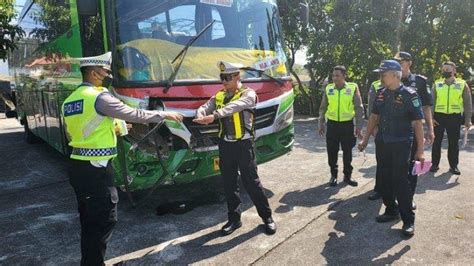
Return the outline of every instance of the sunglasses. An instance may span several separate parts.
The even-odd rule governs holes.
[[[230,81],[236,76],[238,75],[234,74],[220,74],[220,80],[223,81],[229,82]]]

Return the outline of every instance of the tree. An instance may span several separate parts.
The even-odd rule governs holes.
[[[0,3],[0,58],[4,61],[7,59],[8,53],[12,51],[17,48],[16,41],[24,35],[24,31],[17,25],[10,24],[15,17],[15,12],[13,2],[12,0],[2,0]]]

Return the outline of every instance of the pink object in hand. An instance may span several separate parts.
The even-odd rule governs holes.
[[[419,161],[415,161],[415,165],[413,167],[412,171],[412,175],[422,175],[428,172],[432,165],[432,162],[430,161],[425,160],[423,165],[423,169],[421,166],[421,162]]]

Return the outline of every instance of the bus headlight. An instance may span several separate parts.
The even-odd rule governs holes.
[[[294,112],[293,110],[293,106],[291,106],[278,117],[275,123],[275,132],[279,131],[289,126],[293,121]]]

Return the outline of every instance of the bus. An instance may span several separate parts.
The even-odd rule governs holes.
[[[17,49],[9,58],[10,71],[17,85],[17,105],[18,117],[24,128],[26,141],[31,142],[41,139],[66,156],[70,153],[60,109],[64,100],[82,81],[79,67],[76,58],[99,55],[111,50],[113,55],[113,81],[110,92],[130,106],[152,110],[170,110],[182,113],[185,117],[182,123],[167,121],[161,126],[133,124],[129,132],[119,143],[119,156],[113,160],[117,186],[133,191],[174,184],[184,184],[199,181],[219,175],[217,142],[218,124],[200,125],[192,122],[197,108],[222,89],[217,62],[222,60],[242,64],[247,67],[242,76],[243,83],[257,92],[258,100],[255,115],[256,156],[258,164],[270,161],[291,151],[294,141],[293,108],[294,95],[285,54],[277,0],[165,0],[161,1],[143,0],[27,0],[19,18],[19,23],[26,32]]]

